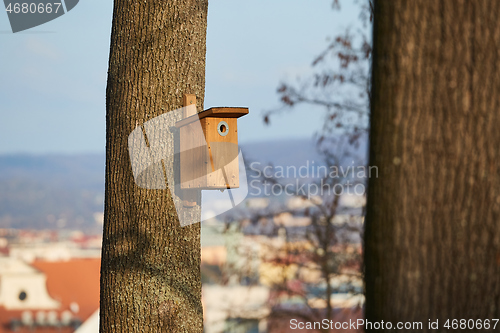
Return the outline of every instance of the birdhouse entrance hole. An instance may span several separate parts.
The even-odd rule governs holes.
[[[218,131],[219,135],[224,136],[226,136],[227,135],[229,131],[228,124],[224,121],[220,121],[218,125]]]

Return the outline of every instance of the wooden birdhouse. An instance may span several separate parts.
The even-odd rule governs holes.
[[[214,107],[197,114],[185,115],[184,119],[177,122],[175,126],[180,129],[180,181],[181,189],[230,189],[239,187],[238,140],[237,118],[248,114],[248,108],[238,107]],[[194,95],[185,95],[185,106],[196,103]]]

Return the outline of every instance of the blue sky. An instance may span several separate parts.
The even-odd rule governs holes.
[[[105,92],[112,13],[112,1],[82,0],[73,10],[55,20],[23,32],[12,34],[6,12],[0,13],[0,153],[66,153],[103,152],[105,144]],[[275,89],[280,81],[293,80],[298,76],[307,74],[312,60],[326,45],[326,38],[350,26],[356,26],[358,12],[348,5],[340,12],[331,10],[331,0],[257,0],[251,1],[229,0],[213,0],[209,2],[205,108],[213,106],[248,106],[251,114],[239,120],[239,143],[309,137],[321,126],[321,109],[300,108],[291,113],[273,119],[273,126],[265,126],[262,121],[262,112],[280,105]]]

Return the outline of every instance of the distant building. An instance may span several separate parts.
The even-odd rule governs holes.
[[[73,332],[90,318],[99,309],[99,291],[100,259],[71,259],[67,261],[50,262],[44,261],[35,261],[30,265],[18,259],[5,257],[0,257],[0,331],[5,332],[34,333],[47,333],[51,332],[68,333]]]
[[[46,275],[42,272],[27,264],[22,261],[8,257],[0,258],[0,305],[7,310],[27,310],[31,309],[48,310],[54,310],[59,308],[61,304],[56,300],[50,297],[46,289]]]
[[[225,332],[238,333],[256,333],[267,332],[266,325],[266,318],[270,311],[267,301],[268,301],[270,292],[269,288],[262,286],[247,286],[233,285],[229,286],[211,285],[205,285],[203,289],[204,319],[205,333],[221,333]]]
[[[269,198],[262,197],[258,197],[254,198],[250,197],[245,200],[246,206],[247,207],[251,209],[263,209],[268,207],[269,205]]]

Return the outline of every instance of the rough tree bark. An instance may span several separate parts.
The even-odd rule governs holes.
[[[371,120],[370,164],[379,167],[379,179],[371,178],[369,184],[365,238],[366,316],[369,321],[421,321],[426,332],[428,319],[439,321],[441,331],[446,319],[483,319],[500,318],[500,135],[500,44],[500,1],[459,1],[453,0],[431,1],[391,1],[376,1],[374,9],[374,37]]]
[[[183,106],[183,93],[197,94],[199,111],[203,105],[205,77],[206,34],[208,0],[149,1],[137,1],[115,0],[114,7],[106,101],[107,115],[105,216],[101,271],[100,332],[203,332],[203,314],[201,300],[200,255],[200,223],[181,228],[169,190],[150,190],[139,188],[134,182],[126,139],[134,128],[163,113]]]

